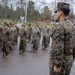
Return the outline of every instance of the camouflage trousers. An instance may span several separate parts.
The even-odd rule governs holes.
[[[32,39],[33,48],[33,52],[36,51],[38,51],[39,45],[39,39],[34,39],[33,41]]]
[[[14,41],[10,40],[9,45],[10,51],[14,50],[13,49],[13,42]]]
[[[3,42],[3,48],[2,49],[3,55],[6,54],[4,55],[8,55],[10,51],[9,46],[10,46],[9,42]]]
[[[15,44],[17,44],[18,39],[18,35],[16,35],[14,39]]]
[[[26,40],[20,40],[20,49],[19,50],[23,52],[27,51],[26,50]]]
[[[28,34],[28,40],[31,41],[31,34]]]
[[[19,36],[15,36],[13,40],[13,45],[17,45],[18,37]]]
[[[44,48],[48,48],[47,47],[49,44],[49,37],[45,36],[43,36],[42,45]]]

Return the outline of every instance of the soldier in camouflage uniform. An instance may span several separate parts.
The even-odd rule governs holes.
[[[18,35],[19,30],[17,26],[14,24],[14,41],[15,45],[17,45]]]
[[[0,50],[2,50],[2,26],[0,26]]]
[[[12,28],[11,30],[12,27],[10,23],[9,24],[9,33],[10,31],[9,40],[10,38],[9,43],[9,48],[11,53],[13,49],[12,41],[12,37],[11,32],[12,34]]]
[[[17,32],[14,24],[12,22],[11,25],[11,37],[13,48],[16,44],[15,38],[16,39],[15,37]]]
[[[70,75],[71,68],[73,63],[73,53],[74,43],[75,35],[74,30],[74,26],[68,19],[69,14],[70,10],[69,6],[70,7],[71,6],[67,3],[59,2],[57,5],[57,11],[55,12],[56,14],[56,20],[60,21],[59,22],[58,25],[54,28],[51,36],[52,38],[52,45],[50,53],[50,59],[49,63],[50,71],[50,75]]]
[[[20,33],[20,54],[24,54],[26,50],[26,46],[27,34],[27,28],[26,30],[25,25],[22,25],[22,27]]]
[[[9,26],[5,21],[4,25],[5,24],[2,30],[2,38],[3,46],[2,50],[3,54],[3,58],[8,58],[9,53],[10,49],[9,50],[10,42],[10,36],[9,38],[10,35]]]
[[[14,44],[14,31],[13,24],[11,23],[9,23],[9,30],[11,35],[9,36],[10,38],[10,52],[14,51],[13,50]]]
[[[37,24],[35,24],[33,28],[32,40],[33,48],[33,52],[36,52],[34,53],[38,52],[39,44],[39,37],[40,31],[38,27],[37,28]]]
[[[18,36],[16,26],[17,25],[13,24],[13,29],[14,37],[13,41],[14,43],[14,47],[17,43],[17,34]]]
[[[48,46],[50,42],[50,32],[51,34],[50,29],[48,25],[49,24],[45,24],[44,28],[43,29],[43,38],[42,42],[43,50],[47,50],[46,49]]]
[[[42,28],[41,28],[39,23],[38,22],[37,26],[40,31],[39,36],[40,39],[41,37]]]
[[[28,40],[30,43],[31,39],[32,33],[32,28],[30,23],[27,29],[28,36]]]

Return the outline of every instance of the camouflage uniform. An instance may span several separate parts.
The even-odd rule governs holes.
[[[51,36],[52,38],[52,45],[50,53],[50,59],[49,63],[50,67],[50,75],[70,75],[71,68],[73,64],[73,55],[74,49],[73,51],[74,47],[75,33],[75,29],[73,24],[67,19],[64,18],[64,20],[60,21],[56,27],[54,29]],[[59,4],[58,2],[57,8],[63,11],[69,10],[69,4],[68,3],[64,3],[60,2]],[[59,73],[54,72],[54,66],[57,66],[55,67],[60,68],[61,66],[61,72]],[[57,9],[56,13],[58,11]],[[62,5],[62,9],[61,7]]]
[[[27,30],[28,36],[28,40],[31,41],[32,32],[32,28],[29,24],[29,26]]]
[[[53,40],[52,44],[52,48],[50,52],[50,59],[49,63],[50,67],[50,75],[70,75],[71,68],[73,64],[73,53],[74,55],[73,51],[74,52],[73,48],[74,50],[74,46],[75,34],[75,30],[74,26],[68,19],[64,19],[64,20],[58,23],[58,24],[54,29],[51,36],[52,38],[52,42]],[[61,6],[64,8],[65,6],[66,10],[68,10],[69,4],[67,3],[58,3],[58,7],[62,7]],[[59,73],[54,72],[54,68],[53,70],[54,66],[56,66],[58,68],[62,67],[61,68],[61,72]]]
[[[2,52],[3,50],[3,57],[4,57],[8,56],[10,49],[9,50],[10,43],[10,39],[9,35],[10,37],[10,32],[8,26],[9,25],[5,25],[2,30],[2,37],[3,47]],[[8,27],[5,27],[6,26]]]
[[[10,51],[11,53],[13,49],[13,38],[12,31],[13,33],[11,24],[9,24],[9,28],[10,36],[9,34],[10,41],[9,39],[10,47],[9,45]]]
[[[51,34],[50,29],[48,26],[45,26],[43,29],[43,38],[42,43],[43,49],[46,49],[50,42],[50,32]]]
[[[39,47],[39,36],[40,32],[37,26],[34,26],[33,30],[32,39],[33,48],[33,52],[37,52]]]
[[[21,54],[25,53],[26,49],[26,45],[27,35],[27,30],[24,26],[25,25],[21,25],[23,26],[21,30],[20,33],[20,54]]]
[[[14,38],[15,46],[17,43],[19,33],[19,29],[16,25],[14,28]]]
[[[11,41],[14,48],[15,44],[15,34],[16,32],[15,31],[16,29],[12,23],[11,32]]]
[[[42,27],[41,29],[40,24],[37,24],[37,26],[40,32],[39,34],[39,38],[41,38],[42,31]]]

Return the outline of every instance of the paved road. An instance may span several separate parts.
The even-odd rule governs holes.
[[[47,51],[43,51],[41,50],[41,46],[40,44],[39,53],[32,53],[32,50],[30,46],[32,45],[28,44],[27,49],[26,55],[21,56],[23,55],[19,55],[18,46],[19,48],[19,42],[17,46],[17,47],[14,48],[13,53],[10,54],[10,58],[9,59],[5,59],[1,58],[1,53],[0,56],[0,75],[49,75],[49,69],[48,64],[49,58],[49,54],[50,46]],[[75,64],[73,68],[72,67],[72,71],[71,75],[75,75]]]

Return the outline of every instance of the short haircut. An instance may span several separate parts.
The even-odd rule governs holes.
[[[61,10],[64,14],[65,16],[69,16],[70,10],[71,9],[63,9],[65,8],[61,9]]]

